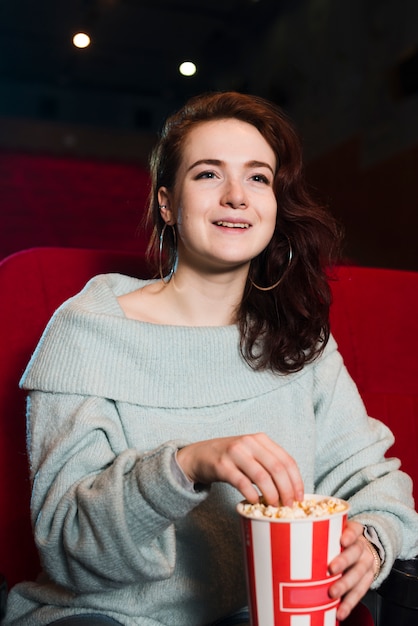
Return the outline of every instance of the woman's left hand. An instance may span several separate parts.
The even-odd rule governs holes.
[[[338,608],[337,619],[342,620],[346,619],[352,610],[367,592],[374,578],[376,565],[372,554],[362,537],[364,528],[359,522],[349,521],[341,536],[342,553],[332,560],[329,566],[330,572],[334,575],[342,572],[342,577],[331,586],[330,593],[332,598],[341,598],[341,603]]]

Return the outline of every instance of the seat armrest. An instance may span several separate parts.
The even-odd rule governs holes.
[[[418,623],[418,556],[408,560],[396,560],[388,576],[379,588],[369,591],[361,602],[370,610],[375,626],[393,626],[399,624],[403,626],[416,626]]]
[[[5,614],[6,605],[7,591],[7,585],[5,577],[1,574],[0,575],[0,623],[3,618]]]
[[[418,555],[411,560],[396,560],[388,576],[379,588],[376,590],[379,595],[386,600],[407,608],[413,609],[418,611]],[[418,622],[418,612],[416,617]]]

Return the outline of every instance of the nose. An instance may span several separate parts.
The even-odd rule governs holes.
[[[234,180],[229,180],[225,185],[222,197],[222,204],[231,208],[238,209],[247,207],[247,199],[244,187],[240,181]]]

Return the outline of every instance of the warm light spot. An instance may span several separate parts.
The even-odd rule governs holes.
[[[91,40],[88,34],[81,32],[78,33],[73,36],[73,44],[78,48],[85,48],[89,46],[91,42]]]
[[[181,63],[179,67],[179,69],[180,73],[184,76],[191,76],[195,74],[197,70],[196,66],[193,62],[189,61],[184,61],[186,62]]]

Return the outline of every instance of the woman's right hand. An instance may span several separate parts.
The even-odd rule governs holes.
[[[291,505],[294,501],[303,499],[304,489],[302,478],[295,460],[281,447],[263,433],[219,438],[189,444],[177,451],[177,461],[183,471],[192,482],[208,485],[214,482],[226,482],[236,488],[251,503],[257,502],[261,493],[266,503],[276,506],[280,504]]]

